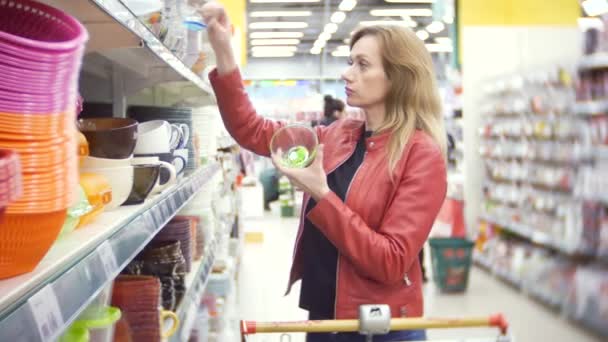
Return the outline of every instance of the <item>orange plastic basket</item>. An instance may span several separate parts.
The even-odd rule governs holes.
[[[53,212],[30,214],[7,214],[0,220],[0,279],[7,278],[30,272],[34,269],[46,254],[57,238],[65,220],[67,215],[67,210],[63,209],[58,211]]]

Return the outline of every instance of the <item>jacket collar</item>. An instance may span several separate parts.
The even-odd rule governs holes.
[[[352,143],[356,143],[360,138],[365,128],[365,122],[360,120],[343,120],[345,121],[342,128],[347,142]],[[386,131],[366,138],[366,148],[369,152],[381,149],[385,147],[388,142],[390,138],[390,132]]]

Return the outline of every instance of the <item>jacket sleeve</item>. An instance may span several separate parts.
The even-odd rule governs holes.
[[[361,274],[381,283],[392,284],[403,280],[413,263],[418,258],[418,254],[427,239],[435,219],[443,203],[447,187],[445,163],[440,151],[436,146],[429,144],[417,144],[412,146],[404,172],[398,184],[398,188],[386,212],[381,225],[376,231],[370,228],[359,215],[349,208],[335,193],[331,192],[322,198],[307,216],[354,266]]]
[[[258,115],[253,107],[245,90],[239,69],[224,75],[219,75],[216,68],[209,75],[210,81],[216,95],[218,105],[224,125],[229,133],[237,142],[242,147],[259,155],[270,157],[270,142],[273,135],[276,130],[284,126],[284,123],[266,119]],[[322,141],[323,127],[315,127],[319,140]]]

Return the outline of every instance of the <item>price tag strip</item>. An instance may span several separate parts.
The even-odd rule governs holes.
[[[98,247],[97,252],[100,258],[105,273],[108,279],[113,279],[115,275],[119,271],[117,262],[115,254],[109,242],[106,241]]]
[[[65,323],[59,305],[55,292],[51,284],[49,284],[39,291],[28,300],[28,304],[34,317],[41,341],[52,341],[56,339],[61,331]]]

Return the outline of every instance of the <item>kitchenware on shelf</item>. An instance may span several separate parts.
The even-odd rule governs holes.
[[[65,209],[53,212],[22,214],[13,214],[9,213],[5,214],[4,218],[0,223],[0,279],[12,277],[32,271],[48,251],[57,238],[67,215],[67,210]]]
[[[156,311],[160,306],[160,290],[161,286],[160,281],[157,277],[152,276],[134,275],[119,275],[115,280],[113,284],[111,305],[121,308],[122,312],[145,311]]]
[[[318,139],[315,131],[310,127],[300,124],[293,124],[282,127],[274,133],[270,143],[270,150],[272,154],[278,157],[283,166],[293,168],[305,168],[313,161],[316,154],[316,150],[318,143]]]
[[[145,122],[139,124],[139,134],[134,153],[139,155],[142,154],[149,154],[168,153],[181,146],[182,142],[187,140],[190,134],[188,126],[183,124],[170,124],[169,122],[162,120],[154,120]]]
[[[171,153],[166,153],[162,154],[135,155],[136,158],[156,158],[161,161],[170,164],[174,167],[177,177],[177,166],[185,165],[186,161],[180,156],[175,156]],[[165,168],[161,169],[160,183],[163,184],[169,183],[174,185],[174,180],[172,179],[172,175],[170,171]]]
[[[80,185],[86,193],[89,204],[92,206],[92,210],[88,213],[81,217],[78,226],[81,227],[91,222],[102,213],[106,205],[112,201],[112,195],[111,186],[108,179],[102,175],[91,173],[81,173],[79,180]]]
[[[179,175],[183,174],[188,164],[189,153],[190,153],[188,149],[176,149],[173,153],[174,157],[176,157],[173,162],[175,167],[178,174]]]
[[[174,241],[176,240],[180,242],[180,249],[186,263],[186,271],[190,272],[193,255],[192,250],[192,222],[190,218],[177,216],[164,226],[158,234],[154,237],[153,242]]]
[[[90,156],[99,158],[118,159],[125,159],[131,157],[137,140],[138,132],[138,125],[135,120],[126,118],[98,118],[94,119],[79,119],[77,122],[77,127],[86,137],[89,144]]]
[[[89,342],[109,342],[113,341],[114,331],[114,327],[116,323],[121,317],[121,311],[119,308],[108,306],[103,310],[91,313],[85,311],[73,324],[74,327],[80,327],[88,329],[90,336]]]
[[[61,230],[60,235],[61,236],[71,233],[78,225],[80,221],[80,218],[91,212],[93,209],[88,200],[87,195],[83,188],[79,184],[79,194],[78,199],[75,204],[68,208],[66,220]]]
[[[111,202],[107,204],[105,210],[107,211],[115,209],[122,205],[127,199],[133,187],[134,177],[134,170],[133,166],[129,165],[128,166],[105,168],[82,168],[81,171],[87,173],[93,173],[103,175],[109,182],[112,192],[112,198]]]
[[[128,205],[143,203],[158,183],[159,180],[161,165],[147,164],[149,165],[134,165],[134,182],[133,187],[125,204]]]
[[[175,183],[177,177],[177,173],[175,167],[170,163],[159,160],[159,158],[155,156],[150,157],[134,157],[131,164],[135,166],[140,165],[160,165],[160,175],[155,185],[151,190],[150,194],[155,194],[159,193],[163,191],[167,188]]]
[[[116,159],[100,158],[87,156],[82,158],[81,168],[89,168],[87,169],[96,168],[110,168],[130,166],[132,165],[132,157],[127,158],[123,159]]]
[[[0,208],[4,213],[4,208],[11,203],[17,200],[23,194],[23,188],[20,161],[17,154],[13,151],[9,150],[0,149]]]

